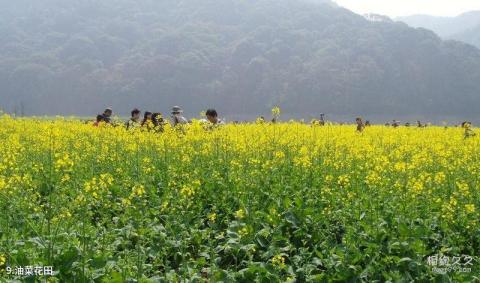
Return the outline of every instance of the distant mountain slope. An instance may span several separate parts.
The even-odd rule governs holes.
[[[460,15],[456,17],[438,17],[423,15],[417,15],[406,17],[397,18],[396,20],[402,21],[413,27],[422,27],[433,31],[445,39],[453,39],[467,42],[480,48],[480,11],[472,11]]]
[[[472,11],[460,15],[456,17],[440,17],[425,15],[416,15],[405,17],[400,17],[395,19],[404,22],[413,27],[421,27],[435,31],[438,34],[443,37],[449,37],[464,31],[475,27],[480,24],[480,11]]]
[[[475,115],[480,113],[480,50],[461,43],[442,40],[430,31],[413,29],[402,23],[368,20],[328,1],[278,0],[128,0],[78,1],[48,0],[38,1],[18,0],[4,3],[0,12],[0,107],[10,111],[22,109],[29,114],[93,114],[105,105],[110,105],[123,114],[133,106],[163,111],[178,103],[194,114],[209,106],[217,107],[222,114],[242,114],[253,115],[266,111],[274,105],[280,105],[285,112],[301,115],[323,112],[342,115]]]
[[[462,41],[473,45],[479,48],[480,48],[480,23],[479,25],[461,32],[455,34],[449,37],[452,39]]]

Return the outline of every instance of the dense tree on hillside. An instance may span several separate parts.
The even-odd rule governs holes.
[[[265,111],[274,105],[281,105],[285,112],[317,114],[323,112],[342,114],[368,113],[373,114],[413,114],[436,115],[477,114],[480,101],[480,51],[474,47],[451,41],[443,41],[433,33],[422,29],[413,29],[402,23],[388,22],[373,22],[327,1],[285,0],[183,0],[131,0],[79,1],[47,0],[42,1],[18,0],[2,4],[0,11],[0,107],[10,112],[22,105],[28,114],[93,114],[105,105],[110,105],[123,114],[132,106],[164,110],[176,103],[195,113],[208,106],[219,107],[224,114],[253,114]]]

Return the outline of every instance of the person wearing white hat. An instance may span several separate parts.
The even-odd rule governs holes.
[[[188,122],[188,120],[182,115],[183,111],[179,106],[174,106],[172,109],[172,124],[174,127],[179,124],[187,124]]]

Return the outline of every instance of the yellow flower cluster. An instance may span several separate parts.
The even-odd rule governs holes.
[[[240,209],[235,212],[235,216],[237,219],[241,219],[245,218],[245,210],[241,209]]]
[[[217,218],[217,214],[215,213],[210,213],[208,216],[209,221],[213,223],[215,223]]]
[[[183,185],[180,191],[180,194],[184,197],[188,198],[193,196],[200,187],[201,183],[199,180],[193,180],[191,183]]]
[[[5,177],[1,176],[0,177],[0,191],[6,187]]]
[[[473,204],[466,204],[465,207],[466,211],[468,214],[472,214],[475,213],[475,205]]]
[[[272,265],[281,269],[285,268],[286,267],[285,262],[285,257],[281,255],[275,255],[271,260]]]
[[[55,170],[58,171],[69,171],[73,169],[74,163],[69,154],[68,153],[64,153],[62,154],[58,153],[56,154],[55,155],[56,159],[55,164]]]
[[[0,267],[3,267],[6,263],[6,257],[2,255],[0,255]]]
[[[276,117],[280,116],[281,111],[279,107],[277,107],[277,106],[273,108],[272,111],[272,116]]]
[[[94,177],[90,180],[85,182],[84,185],[84,191],[87,193],[91,194],[94,198],[98,198],[99,197],[98,193],[108,189],[108,187],[112,185],[114,180],[112,176],[110,174],[106,173],[105,174],[101,174],[99,178],[95,177]]]
[[[248,235],[249,234],[249,230],[248,227],[244,227],[239,230],[239,235],[240,237],[244,237]]]

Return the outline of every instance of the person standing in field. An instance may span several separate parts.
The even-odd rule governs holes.
[[[96,116],[96,120],[93,124],[94,127],[98,127],[102,122],[105,122],[104,117],[103,115],[98,115]]]
[[[154,127],[152,119],[153,115],[152,112],[146,111],[144,114],[144,119],[142,120],[141,127],[149,131],[153,129]]]
[[[357,129],[356,127],[357,132],[362,133],[365,127],[365,126],[361,117],[357,117],[356,120]]]
[[[163,132],[164,130],[164,126],[165,122],[162,116],[162,114],[157,112],[152,114],[152,121],[154,128],[157,132]]]
[[[126,126],[127,130],[131,129],[138,128],[141,126],[140,121],[140,114],[141,114],[140,110],[139,110],[135,108],[131,112],[131,118],[126,122]]]
[[[108,124],[112,123],[111,122],[111,117],[113,113],[113,110],[110,108],[106,108],[103,113],[102,115],[103,117],[103,121]]]
[[[183,111],[179,106],[174,106],[172,109],[172,126],[174,127],[178,125],[188,124],[188,120],[182,115]]]
[[[463,125],[461,125],[464,130],[464,138],[467,139],[476,135],[474,131],[471,129],[472,125],[471,122],[466,121],[461,124]]]
[[[323,113],[320,114],[319,124],[320,126],[324,126],[325,124],[325,114]]]
[[[206,115],[207,119],[211,124],[216,125],[221,125],[225,124],[225,122],[218,118],[218,114],[216,110],[214,109],[209,109],[206,111]]]
[[[265,122],[266,121],[264,116],[261,116],[257,118],[256,121],[257,124],[264,124]]]

